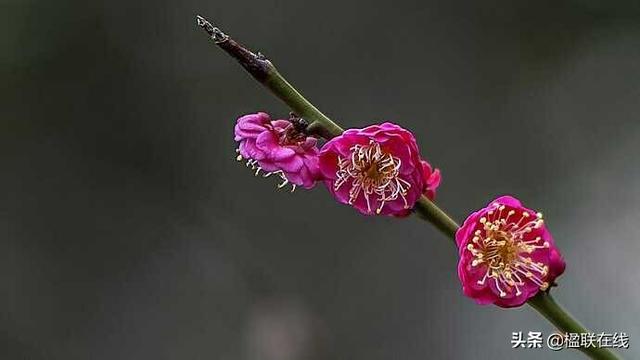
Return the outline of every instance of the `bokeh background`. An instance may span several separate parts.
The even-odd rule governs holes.
[[[305,95],[341,124],[353,128],[388,119],[415,131],[424,155],[444,172],[437,202],[458,220],[502,193],[517,194],[528,206],[542,210],[569,265],[555,296],[594,331],[628,332],[632,347],[622,353],[627,359],[640,358],[640,277],[638,273],[640,206],[640,5],[635,1],[580,0],[394,1],[93,1],[1,0],[0,160],[0,357],[4,359],[281,359],[582,359],[577,351],[511,350],[512,331],[553,331],[549,324],[528,307],[508,311],[476,305],[462,295],[456,272],[456,253],[452,244],[432,227],[414,217],[403,220],[362,217],[349,207],[337,205],[321,185],[312,191],[278,192],[273,181],[253,177],[235,158],[232,130],[237,115],[262,110],[284,117],[289,111],[211,43],[194,22],[197,12],[207,16],[235,38],[266,54]]]

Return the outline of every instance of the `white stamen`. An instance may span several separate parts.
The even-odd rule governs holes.
[[[263,171],[262,177],[265,178],[269,177],[275,174],[279,176],[282,181],[276,186],[279,190],[289,184],[291,185],[291,191],[289,192],[294,192],[296,188],[296,184],[291,183],[286,177],[283,171],[281,170],[270,172],[264,171],[258,164],[257,160],[251,159],[247,159],[246,166],[250,168],[255,171],[254,176],[260,175],[260,172]],[[236,160],[243,160],[239,154]],[[235,150],[238,152],[240,150]]]
[[[406,198],[411,184],[400,177],[399,172],[401,165],[401,160],[389,154],[383,152],[379,143],[372,141],[367,145],[354,145],[351,149],[351,156],[347,158],[338,157],[338,170],[336,174],[337,178],[334,184],[334,189],[338,191],[345,183],[350,182],[351,187],[349,191],[349,204],[353,204],[362,193],[369,212],[373,212],[372,207],[372,202],[377,202],[376,213],[381,213],[386,203],[402,198],[405,210],[410,207]]]

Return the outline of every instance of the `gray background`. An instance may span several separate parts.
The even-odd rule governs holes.
[[[209,17],[239,40],[269,56],[298,88],[335,120],[351,128],[389,119],[415,131],[424,155],[444,172],[437,202],[459,220],[497,195],[515,193],[529,206],[543,211],[568,264],[555,296],[594,330],[630,333],[631,349],[623,353],[627,359],[640,357],[640,278],[638,274],[640,207],[640,121],[640,8],[636,1],[369,1],[102,1],[1,0],[1,58],[0,295],[0,357],[4,359],[454,359],[582,359],[578,352],[510,349],[511,331],[552,331],[551,326],[528,307],[508,311],[476,305],[462,295],[456,273],[456,253],[451,243],[429,225],[413,217],[403,220],[362,217],[349,207],[337,205],[322,187],[292,194],[276,190],[273,182],[253,177],[235,158],[232,130],[236,116],[261,109],[282,117],[289,111],[210,43],[193,21],[197,12]]]

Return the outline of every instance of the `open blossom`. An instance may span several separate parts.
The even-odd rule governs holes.
[[[406,216],[423,192],[432,198],[440,181],[440,174],[438,170],[433,171],[430,165],[420,158],[418,147],[414,137],[410,132],[393,123],[384,123],[380,125],[372,125],[363,129],[350,129],[325,144],[320,153],[320,170],[329,190],[339,202],[351,205],[365,215],[379,214],[383,215]]]
[[[526,208],[514,197],[504,196],[493,201],[486,207],[470,215],[456,234],[456,240],[459,250],[458,274],[463,286],[464,294],[474,299],[480,304],[492,303],[502,307],[513,307],[521,305],[540,291],[546,290],[565,269],[565,263],[544,223],[542,214]]]
[[[291,182],[294,190],[296,185],[306,188],[312,188],[319,177],[317,139],[306,135],[298,131],[292,122],[288,120],[278,120],[272,121],[268,114],[261,112],[245,115],[239,118],[235,127],[235,141],[239,141],[238,160],[247,159],[247,165],[256,170],[256,176],[261,171],[265,172],[264,177],[276,174],[284,180],[279,186],[280,188]]]

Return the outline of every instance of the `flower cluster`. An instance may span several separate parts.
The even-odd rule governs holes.
[[[235,129],[235,140],[239,142],[238,160],[247,159],[247,165],[256,170],[256,175],[263,170],[266,177],[276,173],[283,179],[280,188],[288,183],[310,189],[318,181],[323,181],[329,190],[339,202],[351,205],[365,215],[383,215],[406,216],[422,194],[433,200],[440,181],[439,169],[434,170],[428,162],[421,158],[415,138],[411,133],[397,125],[389,123],[374,125],[361,129],[350,129],[327,142],[320,152],[316,145],[317,139],[307,135],[290,120],[272,120],[267,113],[257,113],[239,117]]]
[[[441,179],[440,172],[422,158],[414,134],[393,123],[376,124],[360,129],[349,129],[326,142],[319,151],[316,138],[305,133],[306,125],[297,118],[272,121],[267,113],[257,113],[239,117],[235,129],[235,140],[239,142],[238,160],[247,159],[247,165],[256,170],[256,175],[263,171],[265,177],[276,174],[282,178],[281,188],[288,183],[309,189],[321,180],[338,202],[352,206],[364,215],[387,215],[401,217],[408,215],[421,195],[433,200]],[[486,207],[471,214],[457,231],[455,237],[459,250],[458,274],[461,281],[464,294],[474,299],[480,304],[493,304],[503,307],[513,307],[521,305],[540,291],[546,291],[564,271],[565,263],[544,223],[542,214],[526,208],[515,197],[503,196],[493,201]]]

